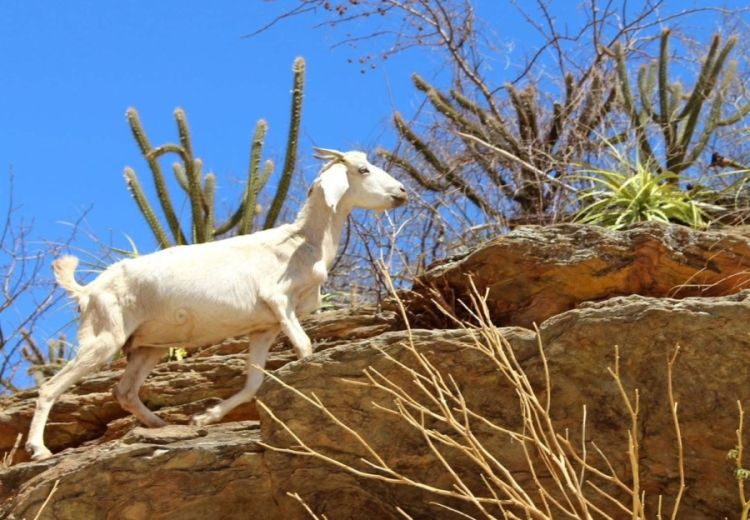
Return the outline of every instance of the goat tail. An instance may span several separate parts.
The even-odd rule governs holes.
[[[75,280],[75,271],[80,260],[74,256],[63,256],[54,261],[52,265],[54,273],[57,283],[73,297],[80,300],[84,287]]]

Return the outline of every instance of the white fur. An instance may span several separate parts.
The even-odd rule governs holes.
[[[407,199],[404,187],[387,173],[369,163],[364,153],[316,149],[317,157],[327,162],[309,192],[308,199],[295,222],[255,233],[209,243],[175,247],[113,264],[85,287],[77,283],[74,276],[77,260],[73,257],[62,257],[53,264],[58,283],[78,301],[81,312],[78,356],[41,387],[26,446],[34,459],[42,459],[52,455],[43,443],[43,431],[51,406],[67,388],[111,359],[124,347],[128,355],[128,365],[114,392],[121,405],[148,426],[157,427],[166,424],[140,401],[137,390],[168,347],[197,347],[246,333],[250,337],[247,383],[240,392],[192,419],[200,425],[218,421],[233,408],[253,398],[262,380],[262,372],[251,365],[264,366],[269,348],[280,331],[287,335],[300,360],[312,354],[311,343],[298,319],[319,307],[320,289],[334,260],[342,227],[353,208],[384,210],[403,204]]]

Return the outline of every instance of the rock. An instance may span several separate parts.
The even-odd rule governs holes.
[[[734,447],[738,417],[737,402],[749,403],[750,341],[746,322],[750,311],[750,291],[736,295],[717,298],[657,299],[638,296],[622,297],[599,303],[590,303],[546,321],[540,330],[553,387],[551,411],[559,433],[567,432],[579,443],[584,404],[587,411],[587,438],[603,448],[622,478],[628,482],[626,433],[631,423],[617,387],[606,368],[614,365],[614,345],[620,344],[622,382],[631,396],[637,387],[642,409],[639,424],[641,484],[647,498],[647,509],[653,516],[660,494],[669,509],[678,489],[677,448],[667,395],[666,359],[678,343],[681,349],[673,377],[685,452],[687,486],[679,519],[738,517],[737,484],[726,455]],[[393,407],[393,398],[369,386],[350,383],[364,383],[363,368],[371,367],[417,396],[418,392],[411,382],[414,377],[385,358],[378,349],[411,366],[411,355],[403,346],[405,332],[391,332],[374,339],[322,352],[311,363],[285,366],[275,374],[287,384],[307,395],[316,394],[338,418],[358,431],[389,464],[432,485],[450,489],[454,481],[428,449],[422,436],[404,421],[377,409],[372,403]],[[437,498],[408,486],[391,486],[351,475],[321,461],[270,451],[265,455],[274,478],[275,499],[290,518],[297,506],[284,498],[283,491],[296,490],[317,512],[331,518],[349,518],[352,510],[365,517],[398,518],[394,503],[415,518],[437,518],[445,511],[430,505]],[[518,427],[521,415],[514,392],[486,356],[466,346],[472,343],[465,331],[414,331],[415,345],[444,374],[452,374],[471,408],[501,426]],[[370,469],[358,460],[369,455],[350,435],[278,383],[266,382],[258,397],[309,445],[360,470]],[[474,432],[532,493],[534,488],[519,445],[473,421]],[[523,368],[540,394],[545,377],[534,334],[525,329],[503,328],[501,333],[510,341]],[[288,449],[298,443],[261,411],[262,437],[268,444]],[[445,456],[454,463],[466,483],[474,489],[483,489],[478,468],[450,451]],[[465,503],[445,502],[475,516],[480,513]],[[342,489],[346,498],[336,499]],[[615,517],[622,513],[610,510]]]
[[[415,280],[412,295],[406,297],[413,326],[444,328],[454,326],[430,300],[435,299],[445,308],[465,318],[469,315],[459,301],[470,303],[470,277],[481,294],[488,291],[488,304],[495,324],[529,327],[587,301],[599,301],[616,296],[635,294],[658,297],[716,296],[736,293],[750,284],[750,239],[742,235],[719,232],[702,232],[681,226],[646,223],[618,233],[601,227],[566,224],[544,227],[522,227],[485,243],[466,255],[438,262]]]
[[[208,429],[188,426],[171,426],[154,430],[138,428],[120,441],[115,440],[95,447],[73,450],[65,456],[38,463],[16,465],[3,472],[0,481],[0,497],[7,497],[9,492],[20,488],[13,497],[0,505],[0,517],[15,520],[34,518],[56,481],[60,482],[40,519],[71,520],[110,518],[137,520],[174,518],[202,520],[208,518],[245,519],[254,511],[262,512],[262,518],[284,518],[276,513],[267,472],[264,467],[262,449],[258,444],[257,423],[251,421],[217,425]]]
[[[613,364],[615,342],[620,344],[622,381],[629,393],[639,388],[642,409],[639,429],[641,480],[651,513],[660,493],[668,506],[678,483],[675,440],[666,393],[666,358],[677,342],[682,348],[673,377],[684,441],[687,484],[680,519],[735,517],[738,509],[735,482],[725,456],[734,445],[737,422],[736,402],[749,403],[750,387],[744,384],[750,367],[746,321],[750,307],[750,291],[732,296],[712,298],[662,299],[633,296],[586,304],[544,322],[540,330],[553,387],[551,413],[559,432],[568,431],[575,442],[581,434],[582,406],[587,405],[587,438],[603,448],[620,475],[627,480],[626,433],[629,423],[616,385],[605,369]],[[0,473],[0,515],[32,518],[58,478],[61,482],[42,518],[239,518],[251,511],[264,518],[307,519],[307,514],[287,493],[298,493],[315,512],[331,518],[400,518],[394,507],[398,505],[414,518],[438,518],[446,512],[431,504],[437,497],[412,488],[359,478],[328,463],[263,449],[258,440],[285,449],[297,444],[263,412],[260,433],[248,421],[203,427],[175,426],[154,430],[135,428],[120,439],[70,449],[47,461],[18,464]],[[389,464],[415,478],[448,488],[454,483],[417,432],[396,417],[376,409],[372,402],[391,407],[393,399],[364,384],[363,368],[372,367],[418,396],[410,375],[386,358],[385,353],[408,365],[414,360],[404,346],[410,332],[394,331],[317,352],[308,362],[286,364],[274,373],[286,383],[310,396],[314,392],[336,416],[362,434]],[[413,330],[416,349],[457,382],[472,410],[503,426],[517,427],[521,418],[514,392],[484,355],[472,348],[469,332],[462,330]],[[338,460],[363,468],[359,458],[368,454],[349,435],[278,383],[266,380],[259,397],[306,442]],[[521,328],[500,328],[534,386],[541,392],[544,373],[534,332]],[[509,443],[506,437],[475,423],[474,430],[486,447],[526,485],[532,486],[518,443]],[[445,454],[470,485],[478,486],[479,471],[455,453]],[[465,504],[447,501],[447,505],[475,513]]]
[[[248,347],[247,341],[240,338],[207,348],[179,362],[163,362],[156,367],[141,390],[141,397],[148,407],[169,422],[187,423],[191,416],[238,391],[245,383],[245,353]],[[49,448],[54,452],[89,441],[94,443],[118,438],[139,424],[132,416],[123,410],[112,395],[112,389],[121,376],[124,363],[118,362],[109,369],[91,375],[65,393],[53,407],[45,432],[45,439]],[[333,311],[319,313],[303,322],[317,350],[329,348],[344,341],[373,335],[396,327],[397,320],[393,312],[378,313],[371,307],[364,307],[348,311]],[[25,391],[0,401],[0,453],[10,450],[19,433],[26,435],[34,411],[36,391]],[[267,362],[267,368],[273,370],[297,359],[294,354],[283,340],[274,349]],[[253,402],[239,407],[224,418],[224,422],[259,418]],[[22,448],[16,455],[16,462],[28,460],[28,456]]]
[[[737,483],[726,455],[736,445],[737,402],[748,408],[750,363],[747,319],[750,308],[750,292],[739,292],[750,276],[748,239],[737,235],[695,232],[674,226],[647,225],[620,233],[569,225],[552,228],[524,228],[486,244],[466,256],[435,265],[421,277],[406,301],[408,318],[422,324],[438,323],[442,328],[402,330],[393,310],[378,315],[371,309],[315,315],[306,325],[318,348],[311,358],[299,363],[281,341],[268,362],[278,379],[309,396],[314,393],[337,417],[360,433],[391,467],[415,479],[450,490],[455,483],[415,428],[377,406],[393,407],[393,396],[370,386],[362,370],[369,367],[404,388],[407,395],[425,400],[412,375],[387,357],[413,367],[415,359],[405,345],[412,336],[417,351],[455,381],[472,410],[497,424],[516,429],[523,421],[515,391],[493,362],[473,346],[472,334],[441,318],[427,301],[431,286],[449,308],[468,295],[467,275],[471,273],[480,291],[489,290],[488,304],[494,323],[509,325],[497,329],[510,343],[521,367],[540,396],[544,397],[545,368],[531,323],[538,323],[552,388],[550,413],[555,427],[580,446],[584,404],[586,408],[586,439],[601,447],[620,476],[628,483],[627,439],[629,419],[618,387],[606,369],[614,364],[615,344],[619,344],[621,380],[631,399],[637,387],[641,404],[638,431],[641,490],[645,492],[648,514],[654,517],[659,494],[669,515],[678,484],[676,440],[667,395],[666,361],[677,343],[681,347],[673,378],[683,441],[687,485],[679,519],[738,517]],[[54,408],[46,437],[53,450],[65,450],[44,462],[21,462],[0,471],[0,518],[33,519],[57,480],[59,484],[41,519],[157,518],[310,518],[290,493],[298,493],[316,514],[331,518],[402,518],[397,505],[414,518],[442,518],[448,515],[435,501],[479,517],[471,504],[443,498],[413,487],[362,478],[321,460],[291,455],[263,447],[294,448],[297,442],[264,411],[249,405],[238,410],[222,424],[200,427],[179,424],[152,430],[139,427],[110,396],[122,366],[116,364],[76,385]],[[190,415],[237,390],[244,380],[244,345],[240,339],[209,347],[183,361],[159,364],[142,391],[149,406],[171,422],[186,422]],[[350,435],[278,382],[266,378],[258,397],[309,445],[340,461],[372,472],[360,459],[373,456]],[[520,444],[479,421],[472,420],[472,433],[532,493],[535,487]],[[0,402],[0,452],[9,450],[18,432],[27,432],[35,392],[25,392]],[[443,455],[473,490],[484,491],[480,471],[458,450],[444,450]],[[449,435],[450,429],[426,415],[425,426]],[[600,502],[617,519],[623,514]]]

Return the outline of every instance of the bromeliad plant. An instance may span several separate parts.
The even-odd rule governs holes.
[[[578,212],[575,220],[581,223],[599,225],[618,230],[635,223],[651,221],[682,224],[699,229],[705,228],[710,222],[708,212],[721,211],[722,207],[711,203],[706,199],[709,195],[705,192],[682,191],[676,181],[677,176],[670,172],[658,173],[656,168],[638,161],[633,165],[622,161],[622,171],[603,169],[582,170],[576,177],[592,185],[579,197],[582,207]]]

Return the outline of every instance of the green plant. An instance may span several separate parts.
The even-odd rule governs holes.
[[[675,182],[676,175],[670,172],[658,173],[657,169],[638,161],[633,166],[621,159],[622,171],[603,169],[582,170],[576,177],[581,180],[590,182],[593,187],[583,192],[579,199],[583,205],[576,215],[576,221],[583,223],[600,225],[614,229],[619,229],[638,222],[655,221],[667,223],[672,222],[684,224],[694,228],[705,228],[708,223],[707,211],[723,209],[718,206],[698,199],[700,192],[693,194],[681,190]]]
[[[217,223],[215,212],[216,176],[212,173],[202,174],[202,161],[194,155],[187,119],[184,111],[180,107],[174,111],[179,137],[179,144],[166,144],[153,147],[146,135],[137,112],[134,108],[128,108],[127,116],[133,135],[150,168],[156,193],[169,233],[165,229],[148,199],[134,170],[126,166],[124,176],[129,190],[161,248],[182,244],[207,242],[223,236],[253,232],[255,218],[262,210],[257,203],[258,194],[263,190],[274,169],[274,163],[267,159],[261,168],[262,149],[268,126],[265,120],[258,120],[252,140],[248,174],[244,191],[238,206],[224,222]],[[293,67],[293,83],[290,125],[283,170],[263,226],[267,229],[275,225],[287,195],[296,163],[299,129],[301,117],[304,83],[305,61],[300,57],[295,60]],[[178,185],[188,197],[191,213],[189,238],[186,234],[176,212],[159,160],[163,155],[176,154],[180,160],[171,166]]]
[[[626,52],[620,43],[615,44],[613,55],[615,59],[619,85],[620,99],[634,129],[639,151],[644,161],[655,166],[660,173],[671,172],[668,178],[670,183],[677,184],[681,173],[695,163],[717,129],[737,123],[750,112],[750,101],[737,107],[729,114],[722,114],[728,92],[736,77],[737,62],[726,60],[737,40],[733,35],[722,47],[718,32],[713,38],[708,52],[703,59],[696,82],[691,92],[685,94],[681,81],[669,82],[669,28],[661,32],[659,56],[648,65],[644,64],[639,68],[636,85],[632,88],[626,64]],[[660,130],[663,141],[664,161],[660,163],[652,145],[649,129],[654,124]],[[635,91],[640,99],[638,104]]]
[[[170,347],[168,351],[166,359],[169,361],[181,361],[186,358],[188,354],[187,350],[181,347]]]

